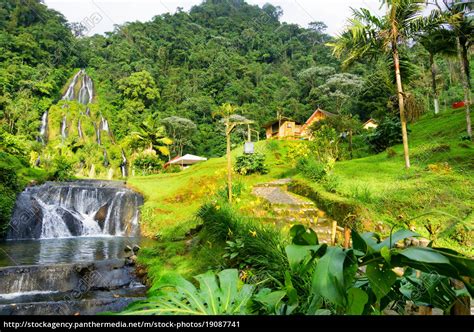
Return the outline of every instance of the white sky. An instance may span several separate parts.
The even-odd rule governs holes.
[[[121,24],[127,22],[140,21],[144,22],[151,20],[154,16],[168,12],[174,13],[177,7],[182,7],[186,12],[194,5],[200,4],[202,0],[45,0],[46,5],[62,13],[69,22],[83,22],[88,28],[87,35],[112,31],[114,24]],[[328,33],[334,35],[342,31],[347,19],[351,14],[350,7],[359,8],[364,7],[380,14],[380,2],[376,0],[247,0],[248,3],[263,6],[266,2],[283,8],[284,14],[281,20],[290,23],[296,23],[305,28],[310,21],[324,21],[328,26]]]

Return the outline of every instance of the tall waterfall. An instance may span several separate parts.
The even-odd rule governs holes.
[[[102,116],[101,119],[101,128],[102,130],[107,132],[108,134],[109,132],[109,125],[107,120]]]
[[[122,174],[122,178],[123,176],[124,178],[128,176],[128,172],[127,165],[128,162],[123,149],[122,150],[121,152],[122,156],[122,162],[120,166]]]
[[[91,237],[112,236],[137,236],[139,231],[138,224],[139,206],[143,204],[143,199],[140,195],[125,187],[121,182],[107,181],[83,180],[79,181],[58,183],[48,182],[40,186],[29,187],[18,197],[9,230],[8,239],[55,238],[62,238],[84,236]]]
[[[40,135],[39,137],[40,141],[44,144],[46,144],[46,139],[48,120],[48,111],[45,111],[42,116],[40,131]]]
[[[78,125],[77,126],[79,138],[83,139],[81,138],[83,138],[83,134],[81,125],[81,121],[79,118],[78,123]]]
[[[84,73],[82,80],[82,83],[81,88],[79,92],[78,101],[83,104],[85,105],[91,103],[93,99],[93,84],[91,79],[88,75]]]
[[[65,115],[62,120],[61,127],[61,134],[62,138],[67,138],[67,119]]]
[[[62,99],[65,100],[72,100],[76,97],[75,96],[74,88],[80,75],[84,73],[84,72],[85,71],[81,70],[77,73],[76,73],[68,88]]]

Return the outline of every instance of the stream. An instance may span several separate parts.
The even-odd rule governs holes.
[[[132,302],[145,298],[146,288],[135,274],[134,261],[129,257],[133,255],[130,249],[138,245],[144,245],[145,240],[140,237],[139,222],[139,208],[143,203],[142,196],[127,188],[122,181],[79,180],[70,182],[48,182],[39,186],[28,187],[18,197],[6,239],[0,242],[0,314],[5,315],[92,314],[105,311],[120,311]]]

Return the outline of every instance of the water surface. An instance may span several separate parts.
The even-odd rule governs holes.
[[[69,263],[88,262],[98,260],[121,258],[125,257],[125,253],[124,249],[127,245],[131,247],[135,244],[145,245],[148,239],[136,237],[123,237],[112,236],[108,237],[79,237],[50,239],[28,240],[18,240],[0,241],[0,266],[37,265]]]

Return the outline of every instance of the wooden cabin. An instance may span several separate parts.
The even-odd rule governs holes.
[[[302,127],[300,135],[302,137],[309,137],[309,129],[313,123],[317,122],[328,117],[334,117],[338,115],[323,110],[319,108],[308,118],[308,119]]]
[[[295,139],[299,137],[301,129],[301,124],[289,118],[283,117],[282,118],[272,121],[264,125],[266,132],[266,138],[269,139],[273,138],[280,139],[284,138],[289,139]]]
[[[263,126],[266,131],[266,138],[269,139],[273,138],[280,139],[304,139],[309,137],[309,129],[311,125],[315,122],[319,121],[327,117],[332,117],[337,115],[323,110],[318,108],[308,119],[303,125],[289,118],[283,117],[279,119],[272,121],[268,123]]]

